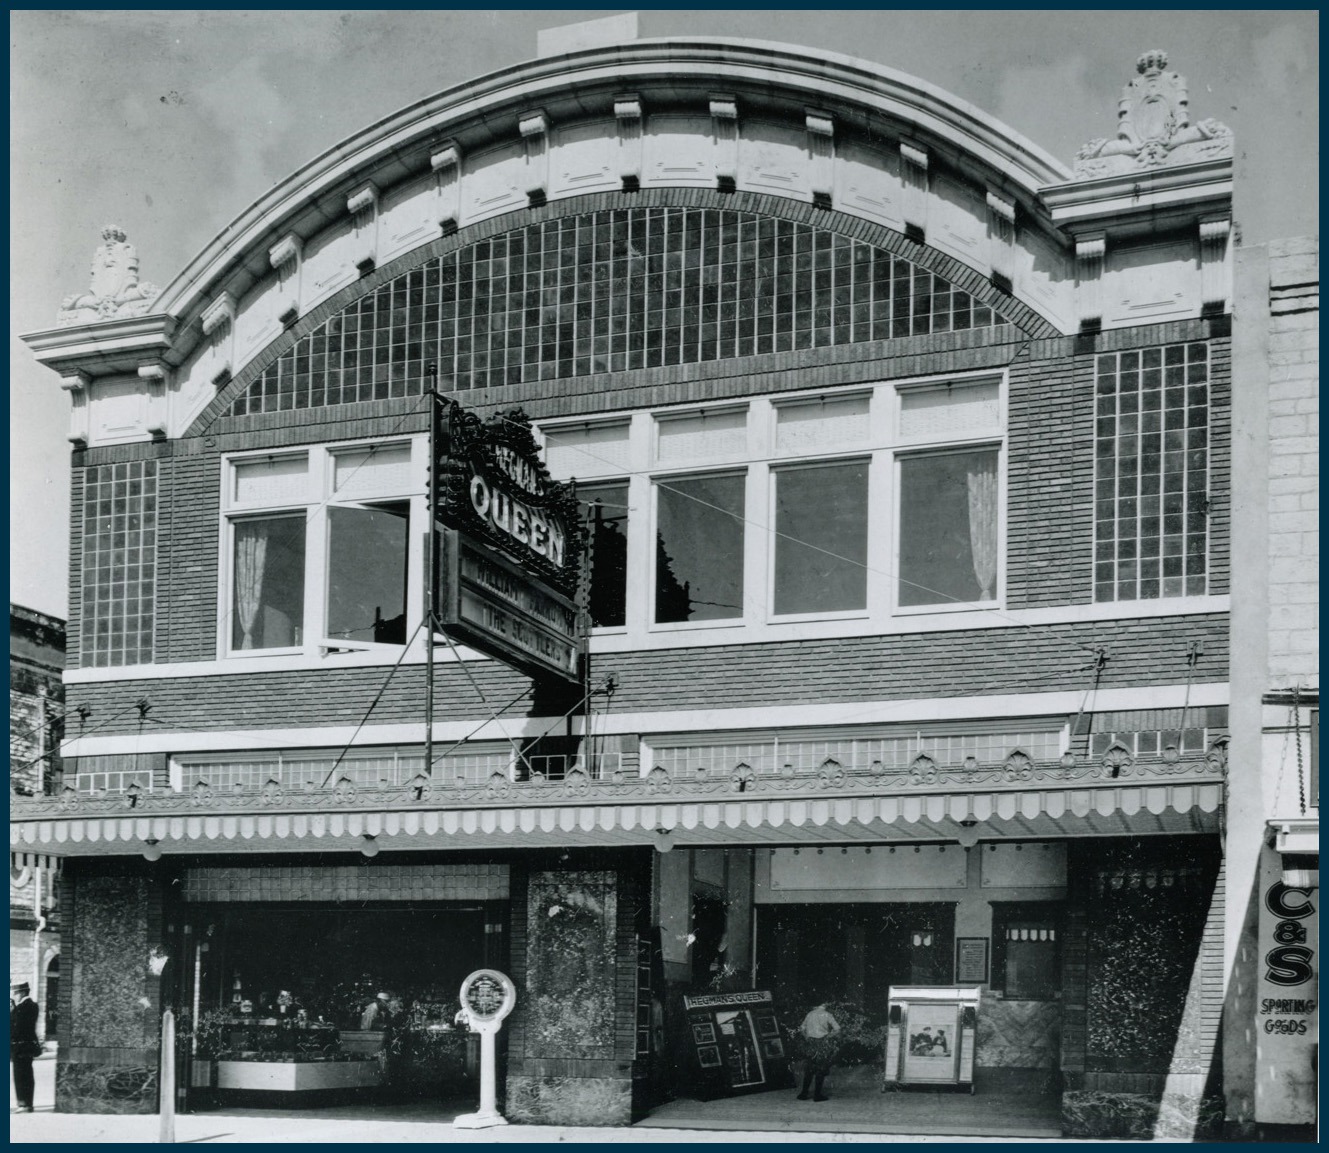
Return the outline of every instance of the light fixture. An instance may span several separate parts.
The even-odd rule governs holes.
[[[673,847],[673,835],[671,830],[663,829],[657,829],[653,835],[653,841],[655,850],[660,853],[668,853]]]
[[[380,851],[380,847],[375,836],[371,834],[363,834],[360,850],[364,857],[371,859],[377,856]]]
[[[142,854],[145,859],[150,862],[155,862],[161,859],[163,851],[157,838],[146,838],[143,845]]]
[[[972,848],[977,844],[979,837],[977,829],[978,821],[972,818],[967,818],[958,822],[960,827],[956,835],[957,842],[967,850]]]

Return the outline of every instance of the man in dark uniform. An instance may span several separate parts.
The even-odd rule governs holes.
[[[13,1081],[20,1112],[33,1112],[34,1083],[33,1060],[43,1050],[37,1036],[38,1004],[30,998],[30,986],[26,983],[21,983],[12,990],[13,1002],[11,1009],[11,1058]]]

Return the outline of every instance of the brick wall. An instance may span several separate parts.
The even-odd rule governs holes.
[[[1190,643],[1200,641],[1203,649],[1193,672],[1193,684],[1227,680],[1226,613],[1185,617],[1085,623],[613,654],[593,658],[592,677],[613,671],[618,681],[609,712],[683,710],[843,701],[907,699],[1088,689],[1092,683],[1093,649],[1105,648],[1108,659],[1096,683],[1101,690],[1186,681]],[[134,702],[146,695],[156,731],[218,732],[233,729],[356,726],[363,718],[392,670],[390,668],[296,671],[68,685],[70,707],[90,706],[99,736],[128,735],[140,730]],[[421,722],[424,705],[424,669],[419,665],[398,668],[369,719],[368,725]],[[436,672],[435,701],[440,716],[480,721],[489,715],[466,674],[455,665],[441,665]],[[490,703],[510,701],[528,684],[524,677],[495,661],[467,664],[469,673]]]
[[[1269,484],[1268,507],[1269,559],[1269,675],[1272,686],[1296,683],[1318,685],[1318,478],[1319,474],[1318,415],[1318,238],[1272,242],[1269,247]]]
[[[1209,340],[1211,365],[1210,591],[1227,590],[1230,356],[1227,317],[1160,324],[1074,337],[1058,336],[1048,323],[956,261],[876,224],[757,194],[723,198],[707,190],[660,190],[651,202],[744,209],[811,221],[916,261],[997,308],[1013,322],[990,329],[938,334],[473,390],[460,394],[480,414],[519,403],[536,419],[699,402],[973,370],[1010,370],[1007,598],[1011,608],[1090,603],[1092,594],[1093,482],[1093,359],[1098,352]],[[235,396],[296,339],[360,293],[441,251],[511,227],[501,217],[432,244],[372,274],[314,310],[255,359],[208,407],[184,438],[165,443],[112,446],[75,453],[71,523],[80,524],[83,470],[89,466],[151,457],[159,461],[161,499],[156,661],[210,660],[216,656],[220,457],[225,452],[422,432],[426,423],[420,396],[243,417],[223,416]],[[564,201],[536,212],[558,215],[616,205],[613,195]],[[80,541],[71,550],[71,626],[78,627]],[[80,663],[76,645],[71,645],[71,662]],[[1289,340],[1305,342],[1307,335],[1290,333]]]

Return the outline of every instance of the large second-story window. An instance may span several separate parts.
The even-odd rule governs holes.
[[[742,618],[744,610],[744,474],[666,479],[657,482],[657,527],[655,569],[655,622],[661,623]]]
[[[588,553],[591,565],[587,610],[593,627],[621,627],[626,623],[627,553],[629,485],[625,480],[580,486],[577,493],[588,525]]]
[[[618,628],[642,643],[654,632],[662,645],[684,643],[663,638],[696,628],[743,628],[761,639],[810,634],[824,621],[841,636],[885,616],[999,608],[1004,578],[1005,401],[1000,377],[974,374],[957,378],[863,385],[813,393],[798,392],[694,408],[644,411],[603,421],[556,421],[544,428],[549,468],[560,479],[577,479],[579,496],[595,517],[590,614],[594,628]]]
[[[995,448],[920,454],[900,460],[900,513],[899,604],[909,606],[989,601],[995,597],[998,556],[997,496],[998,454]]]
[[[868,462],[860,460],[786,468],[775,472],[775,522],[773,610],[776,615],[865,609],[866,605],[868,513]]]
[[[229,535],[229,590],[224,631],[232,654],[253,651],[301,651],[311,644],[327,649],[357,649],[406,644],[411,501],[410,445],[398,444],[339,450],[323,450],[231,458],[225,504]]]
[[[303,641],[306,518],[303,512],[293,515],[237,520],[234,525],[232,649],[241,650],[296,647]]]
[[[1098,601],[1150,599],[1207,593],[1209,429],[1208,348],[1204,342],[1105,354],[1096,360],[1095,521],[1094,594]]]

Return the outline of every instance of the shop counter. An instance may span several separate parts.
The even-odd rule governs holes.
[[[221,1060],[217,1062],[217,1089],[224,1090],[279,1092],[307,1092],[371,1087],[380,1084],[382,1077],[381,1066],[375,1058],[343,1060],[302,1060],[274,1061],[257,1059]]]

